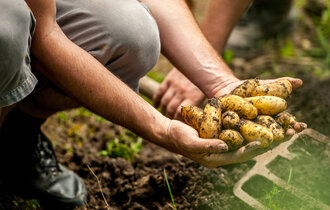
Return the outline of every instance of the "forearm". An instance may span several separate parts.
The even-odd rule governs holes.
[[[219,53],[223,52],[225,46],[231,32],[237,22],[243,13],[251,2],[251,0],[211,0],[209,4],[208,8],[201,27],[204,34],[208,40],[212,45]]]
[[[186,4],[183,0],[171,0],[163,1],[145,0],[149,7],[158,24],[160,32],[162,45],[162,52],[174,65],[205,93],[208,97],[212,97],[220,89],[233,80],[237,80],[233,75],[231,71],[205,38]]]
[[[95,59],[86,52],[67,39],[59,27],[57,28],[45,37],[39,34],[34,41],[32,52],[42,63],[46,67],[41,71],[44,75],[76,100],[96,113],[114,122],[124,126],[149,140],[167,148],[172,150],[164,138],[169,120],[163,116],[141,98],[133,91],[105,68]]]

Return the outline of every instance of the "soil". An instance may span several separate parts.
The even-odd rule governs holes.
[[[55,140],[55,146],[59,161],[73,170],[83,178],[89,190],[89,200],[86,206],[77,209],[105,209],[106,205],[101,193],[101,191],[96,179],[88,167],[97,175],[101,183],[101,187],[107,201],[111,209],[173,209],[170,196],[164,176],[164,168],[174,197],[175,204],[178,209],[214,209],[218,208],[229,209],[235,208],[244,209],[250,208],[238,199],[232,193],[232,188],[235,182],[253,165],[253,161],[236,165],[214,169],[208,169],[190,160],[179,155],[174,154],[153,144],[145,142],[142,150],[136,158],[131,163],[122,158],[111,158],[107,156],[104,157],[100,155],[100,151],[105,149],[108,142],[112,140],[121,134],[125,133],[125,129],[110,122],[98,121],[96,117],[83,117],[75,114],[79,111],[68,112],[68,117],[72,119],[71,123],[67,121],[64,122],[56,116],[49,119],[44,127],[45,132]],[[67,141],[67,133],[70,127],[80,127],[79,136],[75,141]],[[88,136],[86,140],[82,140],[81,136]],[[90,122],[86,125],[87,118]],[[91,135],[90,130],[94,130]]]

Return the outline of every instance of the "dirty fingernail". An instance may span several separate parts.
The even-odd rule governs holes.
[[[247,152],[252,151],[256,149],[260,146],[260,142],[259,141],[255,141],[255,142],[250,143],[245,146],[245,152]]]

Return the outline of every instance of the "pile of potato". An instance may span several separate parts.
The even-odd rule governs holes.
[[[285,131],[289,128],[293,128],[296,122],[296,118],[286,111],[287,103],[285,99],[291,94],[292,90],[291,83],[287,80],[278,80],[269,84],[261,85],[257,79],[247,80],[235,89],[229,94],[219,98],[216,97],[208,100],[208,102],[203,110],[198,107],[189,105],[182,107],[181,112],[182,116],[186,123],[198,131],[201,138],[213,138],[220,139],[226,142],[229,151],[235,150],[241,147],[244,143],[248,143],[254,141],[260,141],[260,148],[265,148],[274,142],[283,142],[285,135]]]

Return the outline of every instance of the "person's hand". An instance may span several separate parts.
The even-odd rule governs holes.
[[[171,142],[172,146],[170,150],[180,154],[199,163],[205,167],[212,168],[224,165],[232,164],[246,161],[267,151],[277,145],[273,144],[269,148],[261,149],[259,147],[261,142],[257,141],[251,142],[237,150],[228,152],[227,153],[228,147],[222,140],[218,139],[203,139],[198,137],[198,132],[191,127],[181,122],[176,120],[172,120],[169,126],[167,134],[167,141]],[[300,131],[305,128],[305,125],[297,122],[293,129],[288,129],[287,134],[289,134],[286,139],[288,139],[293,135],[292,130]]]
[[[275,79],[259,80],[260,84],[261,85],[262,85],[273,82],[277,80],[283,79],[287,79],[291,84],[292,85],[292,89],[295,90],[299,88],[303,83],[302,80],[296,78],[288,77],[283,77]],[[218,97],[228,94],[237,87],[245,81],[243,80],[241,81],[237,81],[230,83],[229,83],[225,86],[220,89],[213,95]]]
[[[198,105],[203,100],[205,96],[202,91],[180,72],[177,69],[173,68],[162,83],[160,87],[154,95],[153,97],[154,107],[160,107],[163,114],[170,118],[179,119],[181,111],[181,106],[186,105]]]

